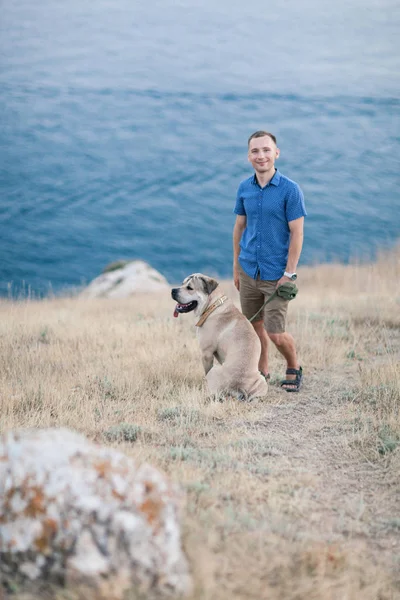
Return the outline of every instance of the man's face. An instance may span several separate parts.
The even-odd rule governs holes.
[[[250,142],[248,152],[248,159],[257,173],[265,173],[274,169],[274,164],[279,155],[279,150],[272,139],[268,136],[257,138],[253,138]]]

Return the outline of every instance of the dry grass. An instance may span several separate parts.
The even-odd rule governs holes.
[[[371,265],[332,265],[300,269],[300,294],[290,307],[289,328],[295,337],[306,377],[300,394],[289,394],[272,384],[267,401],[248,404],[230,401],[214,403],[207,400],[192,316],[172,317],[174,304],[167,293],[118,301],[69,299],[1,303],[0,367],[1,430],[25,427],[67,426],[85,433],[91,439],[115,446],[140,461],[148,461],[166,471],[188,491],[184,521],[184,541],[196,581],[195,600],[239,599],[298,600],[394,600],[400,597],[399,569],[400,565],[400,417],[400,248]],[[272,350],[273,383],[283,376],[285,366],[276,352]],[[237,294],[230,281],[222,283],[225,291],[237,301]]]

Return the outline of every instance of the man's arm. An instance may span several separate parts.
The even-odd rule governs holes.
[[[247,217],[244,215],[237,215],[233,231],[233,273],[234,283],[235,287],[239,290],[239,282],[238,261],[240,250],[240,242],[243,232],[246,227],[247,221]]]
[[[290,231],[290,241],[288,255],[287,265],[285,270],[289,273],[295,273],[297,268],[301,253],[302,249],[303,241],[304,217],[301,217],[288,223]]]

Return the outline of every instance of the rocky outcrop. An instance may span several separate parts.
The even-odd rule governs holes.
[[[189,593],[191,585],[187,561],[181,547],[179,520],[180,493],[164,475],[150,465],[137,466],[134,460],[115,450],[95,445],[79,434],[65,429],[25,430],[7,433],[0,438],[0,574],[4,580],[33,581],[60,581],[72,588],[86,587],[85,598],[108,599],[121,599],[126,590],[133,587],[147,598],[175,597]]]
[[[162,290],[169,290],[170,286],[166,278],[144,261],[135,260],[133,261],[120,261],[110,264],[104,269],[102,274],[90,282],[90,284],[83,290],[82,295],[91,298],[97,297],[120,298],[124,298],[136,293],[143,292],[152,292]]]

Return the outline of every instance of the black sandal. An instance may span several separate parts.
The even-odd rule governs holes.
[[[299,369],[289,368],[286,371],[286,375],[296,375],[295,379],[281,381],[280,385],[288,392],[298,392],[301,386],[303,377],[303,371],[300,365]],[[285,386],[292,386],[290,387],[283,387]]]

